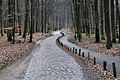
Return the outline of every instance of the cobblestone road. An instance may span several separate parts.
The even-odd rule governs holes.
[[[73,57],[72,57],[68,54],[59,48],[56,44],[56,38],[61,35],[57,32],[58,33],[54,33],[55,35],[44,40],[40,42],[41,47],[37,50],[33,56],[27,69],[26,72],[25,76],[23,80],[81,80],[83,78],[82,67],[76,63],[76,62]],[[40,43],[38,42],[37,42],[38,44]]]

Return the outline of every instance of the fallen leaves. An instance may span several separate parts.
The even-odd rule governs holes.
[[[87,66],[91,69],[92,69],[92,70],[97,77],[98,79],[96,80],[105,80],[103,79],[108,80],[114,80],[116,78],[113,77],[113,73],[111,71],[107,70],[108,71],[103,70],[103,67],[98,64],[94,65],[94,64],[93,60],[89,60],[89,62],[87,58],[84,58],[80,56],[80,57]]]
[[[22,56],[26,56],[25,55],[30,53],[30,52],[33,48],[35,44],[33,43],[29,43],[29,35],[27,35],[25,43],[24,40],[22,37],[22,35],[20,36],[19,37],[17,33],[15,38],[17,39],[15,40],[20,40],[21,42],[22,43],[17,43],[13,45],[12,43],[5,41],[7,40],[7,36],[6,35],[0,38],[0,64],[5,64],[6,61],[11,62],[16,60],[22,57]],[[40,39],[46,38],[47,37],[51,35],[49,34],[47,34],[37,33],[33,35],[33,42],[35,42]]]
[[[14,44],[16,45],[11,44],[10,46],[5,46],[1,48],[0,49],[0,64],[2,64],[6,61],[13,61],[19,58],[24,55],[27,51],[28,50],[32,48],[33,44],[34,43],[29,43],[27,42],[23,44]]]
[[[82,40],[82,42],[79,42],[75,40],[73,36],[71,36],[68,40],[73,43],[74,43],[83,48],[93,51],[103,54],[110,55],[108,56],[113,56],[117,58],[120,58],[120,44],[115,44],[114,42],[112,49],[110,49],[110,50],[106,48],[106,43],[107,42],[103,41],[100,43],[95,43],[95,41],[94,37],[89,38],[91,39],[85,38],[87,37],[83,35]]]

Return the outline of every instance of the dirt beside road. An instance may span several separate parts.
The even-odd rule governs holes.
[[[29,55],[24,55],[26,56],[19,58],[21,59],[18,59],[14,62],[13,63],[8,65],[8,67],[7,67],[1,71],[0,76],[0,80],[19,80],[23,79],[24,75],[26,69],[29,64],[29,62],[33,54],[29,53]]]
[[[4,36],[4,40],[2,40],[3,38],[0,39],[0,64],[4,64],[7,60],[7,62],[12,62],[20,58],[22,58],[20,57],[26,55],[26,52],[27,54],[29,50],[33,49],[36,41],[43,39],[51,35],[49,34],[47,34],[37,33],[33,35],[33,43],[29,43],[29,36],[27,36],[25,43],[24,40],[22,37],[23,36],[17,36],[16,34],[16,43],[14,44],[10,43],[12,42],[8,42],[6,41],[7,37]]]

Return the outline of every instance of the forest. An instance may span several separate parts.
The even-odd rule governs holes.
[[[84,0],[68,0],[66,1],[60,2],[56,0],[33,0],[35,1],[26,0],[22,2],[19,0],[10,0],[12,1],[5,0],[1,0],[0,3],[0,16],[1,32],[1,36],[5,36],[3,35],[7,33],[8,37],[8,41],[11,41],[12,39],[11,37],[13,37],[13,43],[14,45],[15,39],[14,37],[15,33],[19,33],[19,35],[23,35],[23,39],[24,38],[26,37],[26,33],[30,33],[30,42],[32,42],[32,34],[39,32],[43,33],[47,33],[51,30],[53,31],[58,26],[67,27],[71,28],[75,30],[75,38],[79,38],[79,41],[81,41],[82,35],[82,33],[86,33],[87,36],[90,37],[90,34],[95,34],[95,38],[97,43],[101,42],[101,40],[106,40],[106,47],[109,49],[111,49],[112,45],[112,43],[118,43],[120,42],[120,38],[119,19],[120,19],[119,12],[119,0],[88,0],[90,1]],[[64,12],[61,12],[55,8],[59,8],[59,4],[60,5],[64,2],[66,3],[64,4],[68,4],[67,9],[64,9],[64,5],[61,10]],[[70,25],[65,25],[65,24],[69,24]],[[63,14],[65,15],[60,15]],[[60,23],[61,21],[61,25]]]
[[[119,61],[120,58],[120,0],[0,0],[0,53],[0,70],[4,69],[4,67],[8,66],[8,64],[13,62],[13,61],[17,60],[23,56],[30,55],[34,48],[36,49],[36,44],[42,45],[41,47],[36,53],[39,53],[44,56],[42,52],[47,54],[47,49],[52,50],[54,51],[49,53],[52,53],[59,48],[56,47],[56,45],[60,46],[58,43],[60,43],[63,47],[63,52],[67,45],[68,47],[68,44],[66,44],[64,48],[64,42],[65,43],[69,43],[78,45],[84,52],[84,49],[96,52],[98,55],[94,54],[93,52],[92,56],[93,60],[95,60],[99,58],[100,60],[105,59],[104,62],[108,61],[106,60],[111,60],[111,63],[107,63],[111,65],[112,62]],[[68,42],[65,42],[66,38],[62,39],[57,43],[57,38],[54,36],[56,35],[60,38],[57,34],[60,30],[60,33],[67,37]],[[119,77],[120,71],[120,70],[118,69],[118,75]],[[107,66],[110,70],[111,72],[111,67]],[[117,64],[117,69],[120,68],[118,65]],[[41,50],[41,48],[46,49],[45,50]],[[117,77],[114,73],[113,75],[115,77]],[[51,48],[55,47],[55,50]],[[106,56],[111,56],[109,57],[104,57]],[[51,39],[52,35],[53,39]],[[72,47],[73,49],[74,51],[74,47]],[[13,79],[9,79],[7,80],[11,80]],[[48,41],[45,40],[49,39]],[[41,61],[40,59],[38,62]],[[56,40],[56,42],[53,41]],[[60,42],[62,42],[63,39],[63,43]],[[101,64],[104,65],[104,63]],[[69,51],[69,46],[68,49]],[[65,52],[68,53],[70,52]],[[89,53],[91,52],[86,52]],[[104,56],[103,58],[101,57]],[[120,64],[119,62],[117,63]]]

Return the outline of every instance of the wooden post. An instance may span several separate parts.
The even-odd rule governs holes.
[[[74,49],[75,49],[73,46],[73,52],[74,54]]]
[[[107,61],[103,61],[103,69],[106,70],[107,70],[106,65],[107,67]]]
[[[82,57],[86,57],[84,55],[84,51],[82,54]]]
[[[58,43],[60,43],[59,38],[58,39]]]
[[[96,58],[94,56],[94,65],[96,65]]]
[[[113,73],[114,77],[117,77],[116,67],[115,63],[112,63],[113,69]]]
[[[79,49],[79,57],[81,54],[81,49]]]
[[[90,52],[88,52],[88,60],[90,60]]]
[[[69,52],[69,48],[68,46],[68,50]]]
[[[61,41],[61,46],[63,46],[62,42]]]
[[[75,49],[75,54],[77,54],[77,49]]]

